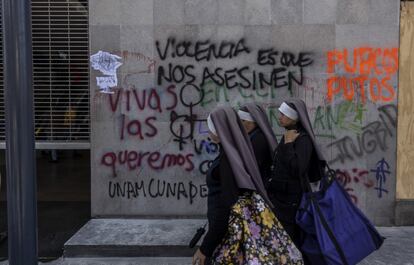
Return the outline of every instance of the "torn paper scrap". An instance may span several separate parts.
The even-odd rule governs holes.
[[[111,76],[96,77],[98,87],[101,89],[101,92],[106,93],[114,93],[112,92],[111,92],[110,88],[118,86],[117,85],[117,78],[116,74]]]
[[[115,75],[116,73],[117,68],[121,66],[123,62],[117,61],[123,58],[122,57],[109,53],[110,52],[99,51],[99,52],[95,54],[90,57],[91,66],[93,69],[101,71],[103,74],[108,75]]]

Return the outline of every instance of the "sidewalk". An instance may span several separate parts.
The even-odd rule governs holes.
[[[414,227],[381,227],[379,230],[383,236],[387,238],[384,244],[380,250],[374,253],[359,264],[364,265],[414,265]],[[38,264],[59,265],[191,265],[191,258],[187,257],[179,258],[170,258],[166,257],[160,258],[152,258],[142,257],[140,258],[74,258],[58,259],[58,260],[46,263],[40,263]],[[0,265],[8,265],[8,262],[0,262]]]

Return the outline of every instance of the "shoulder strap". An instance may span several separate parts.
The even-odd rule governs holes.
[[[313,195],[311,195],[311,198],[313,201],[319,217],[326,232],[327,232],[330,239],[334,245],[335,248],[339,255],[341,260],[344,265],[348,265],[348,263],[344,253],[337,239],[328,224],[321,210],[318,202],[314,199]]]
[[[345,255],[337,239],[329,225],[320,207],[319,203],[315,197],[313,192],[312,191],[308,176],[306,174],[305,180],[304,180],[307,187],[309,191],[309,196],[310,200],[313,204],[321,221],[322,225],[327,233],[335,248],[338,253],[343,264],[344,265],[348,265],[348,263]]]
[[[305,174],[305,176],[303,179],[300,175],[299,177],[302,187],[303,191],[308,190],[310,201],[311,202],[308,201],[306,207],[305,205],[305,209],[307,209],[309,205],[310,202],[313,204],[321,221],[322,225],[327,233],[342,261],[343,265],[348,265],[348,263],[345,255],[337,239],[329,225],[321,209],[318,201],[315,197],[314,192],[312,192],[312,190],[309,179],[308,174]],[[301,133],[298,137],[300,137],[306,135]],[[326,165],[330,171],[331,170],[327,163],[326,164]],[[308,172],[308,169],[305,171]],[[325,176],[321,176],[322,178]]]

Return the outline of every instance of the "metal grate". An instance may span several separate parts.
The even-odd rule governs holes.
[[[3,33],[2,16],[2,2],[0,2],[0,54],[0,141],[5,141],[5,114],[4,93],[4,83],[3,64],[3,36],[2,31]]]
[[[88,0],[32,0],[32,30],[33,52],[33,72],[35,127],[35,137],[37,142],[50,143],[47,148],[52,148],[62,143],[71,143],[79,147],[79,143],[89,143],[90,129],[89,120],[89,74],[88,51]],[[2,100],[0,113],[2,120],[0,127],[0,141],[4,141],[4,104]],[[0,97],[3,101],[3,85]],[[1,68],[1,75],[4,73]]]

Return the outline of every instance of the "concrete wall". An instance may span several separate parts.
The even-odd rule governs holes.
[[[94,216],[193,215],[205,215],[207,192],[203,173],[216,153],[216,146],[206,141],[206,116],[216,105],[229,104],[235,106],[253,100],[268,103],[271,122],[280,137],[282,130],[278,127],[276,106],[289,97],[295,96],[305,100],[318,138],[332,167],[337,170],[341,181],[357,205],[377,224],[392,224],[395,199],[397,78],[399,35],[399,1],[392,0],[151,0],[90,0],[90,56],[102,51],[119,57],[103,54],[93,57],[94,62],[101,65],[91,69],[92,149],[92,212]],[[101,93],[97,84],[97,77],[109,78],[108,85],[113,94]],[[105,72],[105,67],[112,69],[112,73]],[[116,62],[123,63],[117,69]]]

